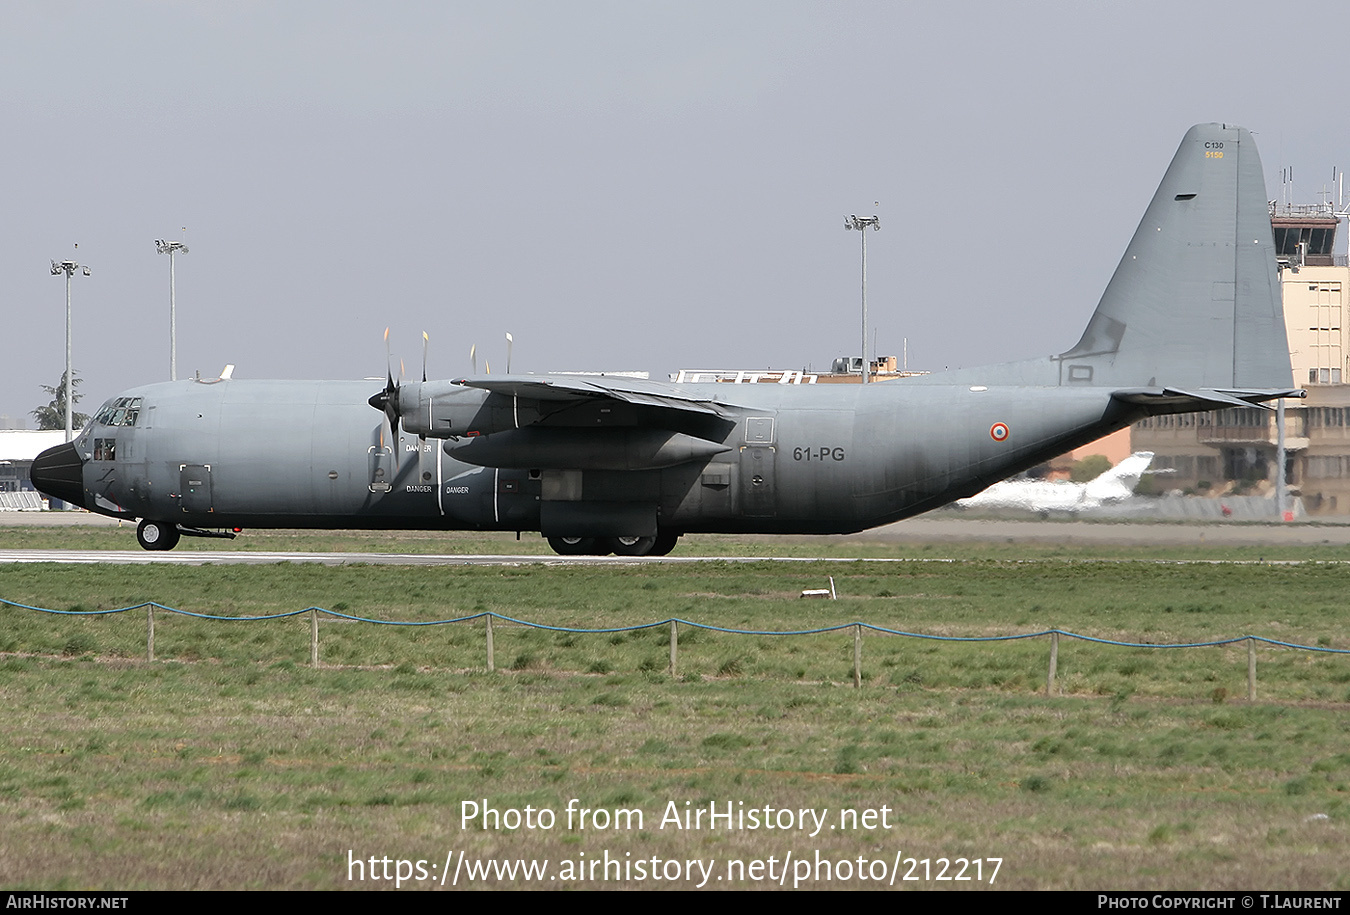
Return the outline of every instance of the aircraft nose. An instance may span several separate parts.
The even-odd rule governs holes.
[[[30,478],[35,488],[49,496],[80,507],[84,504],[84,495],[82,473],[82,463],[73,444],[67,443],[44,450],[34,459],[30,472]]]

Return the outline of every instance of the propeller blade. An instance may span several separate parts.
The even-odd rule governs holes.
[[[368,399],[370,406],[383,412],[389,428],[390,438],[394,443],[393,450],[396,469],[399,461],[397,442],[398,437],[397,432],[400,418],[399,409],[399,386],[395,381],[392,374],[392,359],[389,349],[389,328],[386,328],[384,336],[386,349],[387,371],[387,380],[385,388]],[[380,432],[380,447],[385,448],[384,429],[382,425]],[[401,364],[400,378],[403,373]]]
[[[505,335],[507,343],[507,374],[510,375],[511,371],[511,355],[513,343],[513,337],[508,331]]]
[[[470,355],[472,370],[472,374],[476,376],[477,375],[476,360],[476,344],[471,345]]]
[[[429,343],[429,337],[425,330],[422,334],[424,341],[423,363],[422,370],[422,381],[424,384],[427,380],[427,362]]]

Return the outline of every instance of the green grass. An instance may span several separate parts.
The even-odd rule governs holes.
[[[1350,657],[1260,648],[1257,704],[1246,703],[1246,647],[1175,650],[1124,648],[1060,640],[1060,697],[1044,697],[1048,640],[959,644],[866,634],[862,689],[852,689],[852,632],[773,637],[681,628],[677,677],[668,675],[669,628],[587,635],[494,624],[496,674],[486,674],[483,623],[396,628],[327,619],[320,623],[321,668],[309,668],[309,618],[233,624],[156,614],[157,663],[145,663],[145,612],[78,619],[4,607],[0,643],[0,818],[0,882],[13,888],[346,888],[348,854],[443,862],[446,853],[574,861],[602,856],[748,861],[772,856],[1004,858],[995,888],[1349,888],[1343,858],[1350,821]],[[785,631],[861,620],[902,630],[952,636],[1003,635],[1057,627],[1105,638],[1172,643],[1249,634],[1350,649],[1340,566],[1069,561],[1043,556],[1040,560],[798,565],[721,563],[611,567],[151,566],[0,565],[0,598],[59,609],[110,609],[151,599],[196,612],[254,615],[320,605],[362,617],[422,621],[488,611],[554,626],[627,627],[675,616],[715,626]],[[813,838],[786,831],[658,828],[672,801],[678,810],[723,806],[890,811],[890,827],[827,830]],[[564,812],[572,798],[590,809],[642,809],[642,830],[460,828],[463,802]],[[795,594],[834,575],[840,601],[799,601]],[[575,879],[545,886],[652,888],[654,883]],[[813,887],[873,885],[856,879]]]

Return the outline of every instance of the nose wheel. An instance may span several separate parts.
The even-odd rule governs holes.
[[[137,528],[137,539],[143,549],[153,551],[164,551],[173,549],[180,540],[180,532],[176,525],[151,519],[142,519]]]

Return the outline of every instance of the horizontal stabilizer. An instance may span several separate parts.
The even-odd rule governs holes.
[[[1204,389],[1190,391],[1170,388],[1144,388],[1112,391],[1112,399],[1121,402],[1148,407],[1152,413],[1182,412],[1256,406],[1268,409],[1263,402],[1287,397],[1298,398],[1306,397],[1306,391],[1299,389],[1269,390],[1232,390]]]

